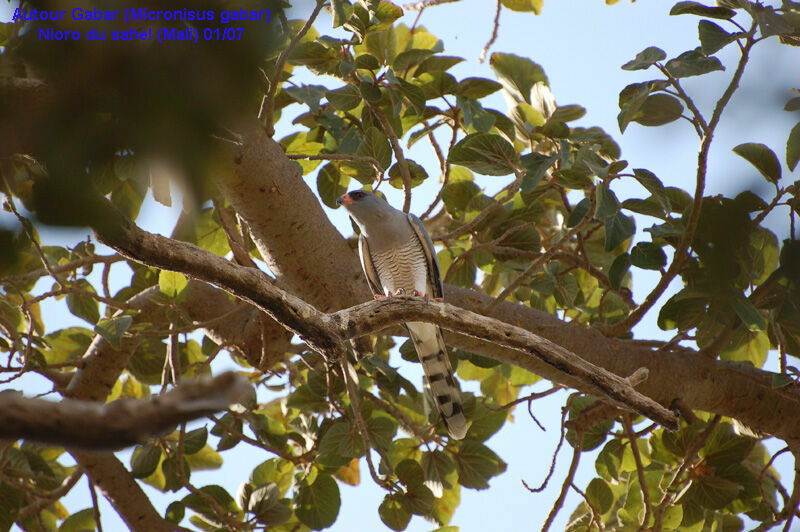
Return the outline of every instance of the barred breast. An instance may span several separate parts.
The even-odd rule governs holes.
[[[374,265],[380,279],[384,292],[394,293],[398,288],[404,289],[409,295],[415,290],[422,294],[427,293],[427,268],[424,253],[421,245],[416,238],[410,238],[406,245],[371,253]]]

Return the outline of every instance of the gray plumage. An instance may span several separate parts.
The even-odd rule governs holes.
[[[370,287],[376,296],[394,295],[399,289],[410,295],[415,292],[433,298],[443,298],[443,290],[439,266],[432,241],[420,220],[412,214],[407,214],[392,207],[384,200],[371,192],[355,191],[344,194],[336,202],[343,205],[360,229],[359,252],[363,269]],[[449,360],[441,331],[438,326],[422,322],[407,322],[406,326],[421,362],[435,402],[450,435],[458,440],[465,436],[467,429],[460,394]]]

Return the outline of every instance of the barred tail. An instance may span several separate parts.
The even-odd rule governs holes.
[[[439,327],[431,324],[420,322],[411,322],[406,324],[411,338],[421,362],[437,407],[451,437],[462,440],[467,431],[467,427],[460,394],[447,353],[446,347]]]

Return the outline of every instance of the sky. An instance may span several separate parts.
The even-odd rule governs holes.
[[[573,125],[602,127],[616,139],[632,168],[649,168],[667,185],[693,190],[696,165],[697,139],[688,123],[682,120],[655,129],[633,124],[621,135],[617,126],[618,94],[627,84],[655,78],[655,72],[627,72],[618,68],[647,46],[659,46],[671,57],[697,46],[697,16],[667,17],[672,2],[639,0],[608,6],[601,0],[546,0],[541,16],[503,11],[499,36],[491,51],[514,53],[531,58],[544,68],[557,103],[584,105],[588,114]],[[461,504],[450,522],[464,532],[507,529],[539,530],[556,498],[572,452],[563,450],[548,489],[539,494],[529,494],[520,481],[537,486],[546,474],[558,439],[560,411],[567,394],[563,392],[535,402],[532,410],[547,430],[543,433],[520,407],[515,412],[515,419],[489,441],[489,446],[509,464],[506,473],[491,480],[488,491],[461,490]],[[746,188],[770,198],[766,183],[746,162],[731,152],[731,148],[743,142],[764,142],[783,159],[786,136],[798,118],[780,110],[790,95],[785,88],[797,86],[794,50],[778,45],[775,38],[755,46],[750,66],[720,126],[711,153],[706,193],[733,196]],[[484,0],[464,0],[427,9],[419,23],[443,41],[446,53],[467,59],[451,71],[456,77],[481,76],[495,79],[488,64],[478,65],[477,57],[491,34],[495,3]],[[342,506],[333,531],[384,530],[376,510],[385,493],[371,483],[362,459],[362,483],[354,488],[341,484]],[[192,477],[197,486],[216,482],[234,492],[256,464],[271,457],[256,449],[242,452],[239,445],[234,463],[231,452],[222,455],[229,460],[221,472],[200,472]],[[707,116],[731,75],[737,56],[734,45],[717,54],[727,71],[685,80],[684,86]],[[148,200],[137,222],[148,230],[168,235],[178,213]],[[45,244],[73,245],[88,236],[89,231],[43,230]],[[656,308],[635,329],[636,338],[669,339],[671,334],[656,328]],[[639,302],[656,281],[659,272],[634,271],[634,297]],[[435,178],[415,192],[412,212],[422,213],[436,192]],[[429,147],[419,142],[412,157],[435,176],[438,165]],[[594,453],[584,453],[575,483],[583,488],[594,475]],[[620,199],[646,196],[643,189],[622,179],[611,186]],[[84,480],[64,501],[71,510],[89,506]],[[580,498],[572,491],[551,530],[562,530]],[[325,208],[332,221],[345,237],[353,233],[345,212]],[[788,235],[785,211],[765,221],[781,240]],[[115,513],[104,500],[101,508],[105,530],[123,529]],[[286,109],[276,136],[289,134],[291,119],[303,111],[298,105]],[[411,531],[429,531],[437,527],[415,515],[407,529]],[[83,323],[62,312],[58,322],[47,323],[50,330]],[[174,498],[145,487],[160,511]],[[483,100],[484,106],[506,111],[506,105],[499,93]],[[300,18],[312,5],[311,0],[297,1],[289,18]],[[506,185],[506,178],[486,178],[478,181],[490,191]],[[26,393],[44,392],[40,381],[23,382]],[[15,4],[0,3],[0,20],[7,21]],[[646,222],[637,224],[636,241],[647,240]],[[387,187],[382,189],[396,206],[401,203],[402,196]],[[408,364],[400,363],[403,374],[412,380],[420,378]],[[323,35],[330,26],[325,16],[315,26]],[[299,76],[304,83],[329,83],[314,76]],[[545,381],[521,392],[543,391],[550,385]],[[790,177],[784,167],[784,185],[798,178],[798,170]],[[790,471],[790,462],[778,462],[779,470]],[[313,173],[305,177],[313,190],[316,182]],[[411,12],[403,21],[410,26],[416,13]],[[669,292],[678,291],[681,283],[674,281]],[[129,464],[129,452],[122,452],[119,457]],[[217,370],[234,367],[223,361]],[[743,134],[741,123],[749,124]]]

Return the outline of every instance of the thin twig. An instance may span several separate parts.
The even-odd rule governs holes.
[[[319,14],[325,3],[321,0],[317,0],[316,5],[314,9],[302,28],[291,40],[286,50],[281,53],[276,62],[274,75],[270,81],[270,85],[267,93],[264,98],[259,116],[259,120],[264,120],[267,134],[270,137],[274,135],[274,100],[278,88],[281,73],[290,54],[299,42],[311,27],[314,21]]]
[[[562,485],[561,491],[548,516],[541,530],[543,532],[547,532],[552,524],[555,518],[562,507],[570,486],[573,484],[575,475],[581,454],[584,434],[581,432],[576,433],[576,442],[574,447],[572,459],[567,476]]]
[[[410,208],[411,198],[411,175],[408,164],[403,151],[400,145],[398,136],[391,124],[381,109],[367,101],[369,108],[373,114],[378,120],[383,128],[385,133],[389,139],[393,152],[394,153],[403,183],[404,197],[403,212],[408,213]]]
[[[103,532],[101,520],[101,516],[95,486],[90,476],[87,475],[87,479],[90,495],[92,502],[93,513],[97,532]]]
[[[531,275],[534,273],[547,261],[591,221],[595,214],[596,196],[596,192],[590,193],[590,206],[582,220],[566,233],[559,241],[552,245],[521,274],[505,287],[502,292],[489,303],[483,310],[483,314],[488,315]]]
[[[497,0],[496,7],[496,11],[493,26],[493,30],[490,39],[486,44],[482,50],[478,59],[478,63],[481,64],[484,62],[487,54],[492,45],[494,44],[498,37],[499,29],[499,22],[502,5],[501,0]]]
[[[44,267],[57,283],[62,288],[67,286],[65,282],[54,270],[46,256],[37,237],[33,232],[31,228],[30,221],[25,218],[18,212],[9,185],[3,175],[3,182],[5,186],[5,190],[7,195],[5,204],[12,212],[19,221],[35,248],[39,257],[42,262]]]
[[[383,177],[385,170],[377,160],[373,157],[353,154],[343,154],[319,154],[315,155],[307,154],[286,154],[286,157],[293,160],[316,160],[353,161],[362,163],[366,163],[372,166],[376,173],[376,179],[383,179]]]
[[[754,34],[758,24],[753,21],[737,67],[728,86],[714,108],[711,119],[705,129],[700,145],[698,156],[698,162],[695,193],[686,228],[675,251],[672,262],[666,272],[662,275],[657,284],[640,305],[631,312],[626,318],[615,324],[601,328],[606,336],[618,336],[628,331],[639,322],[661,296],[671,282],[680,271],[689,254],[689,250],[699,221],[702,204],[707,171],[709,149],[712,141],[714,132],[720,120],[722,113],[737,89],[749,57],[750,50],[755,43]]]
[[[365,457],[371,477],[375,483],[389,491],[394,491],[394,487],[384,479],[379,477],[372,461],[371,452],[371,444],[368,431],[360,409],[360,401],[359,392],[350,373],[351,368],[355,374],[355,372],[348,360],[345,351],[339,355],[340,365],[350,399],[355,425],[361,436],[365,451]]]
[[[596,524],[600,532],[604,532],[601,515],[595,507],[589,500],[585,492],[580,489],[573,483],[571,485],[572,489],[578,493],[584,499],[584,503],[588,506],[590,510],[592,515],[592,519],[588,526],[588,530],[591,530],[592,524]]]
[[[16,517],[16,521],[21,522],[27,517],[31,515],[37,514],[66,495],[77,483],[85,472],[81,466],[77,466],[70,476],[66,477],[59,487],[35,501],[20,509]]]
[[[648,525],[650,518],[653,513],[649,492],[644,472],[644,468],[638,446],[638,440],[634,433],[630,419],[630,417],[626,412],[621,417],[624,430],[629,441],[636,466],[637,473],[645,511],[640,529],[645,529]]]

